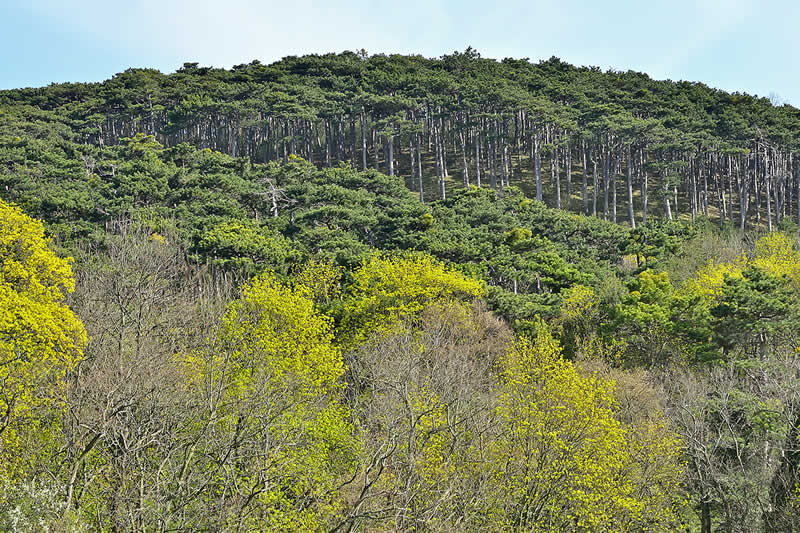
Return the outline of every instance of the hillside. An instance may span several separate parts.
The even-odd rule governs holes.
[[[85,157],[101,166],[108,148],[144,132],[169,149],[184,143],[256,162],[284,160],[293,153],[321,167],[345,161],[360,169],[371,168],[404,177],[409,188],[430,200],[444,198],[449,190],[469,184],[500,189],[513,184],[551,205],[634,225],[654,215],[670,218],[702,215],[725,219],[742,228],[750,224],[772,227],[785,217],[796,218],[797,179],[793,151],[797,149],[800,112],[791,106],[774,107],[767,99],[715,90],[698,83],[654,81],[645,74],[573,67],[555,58],[535,65],[520,59],[490,60],[471,49],[436,59],[411,56],[354,54],[290,57],[268,66],[255,61],[226,70],[188,64],[169,76],[153,70],[129,70],[99,84],[63,84],[42,88],[0,92],[5,118],[3,150],[12,150],[12,164],[36,160],[37,148],[13,145],[21,127],[35,138],[56,136],[74,166]],[[75,190],[87,189],[87,183],[73,183]],[[87,177],[96,170],[86,161]],[[67,142],[89,146],[68,149]],[[77,168],[61,168],[75,175]],[[47,161],[62,166],[68,161]]]
[[[254,62],[225,70],[188,64],[173,74],[135,68],[98,83],[0,91],[0,514],[0,530],[541,531],[793,531],[800,528],[800,177],[794,152],[800,148],[800,110],[744,94],[730,94],[695,83],[651,80],[646,74],[574,67],[561,61],[491,60],[470,49],[439,58],[351,53],[289,57],[269,66]]]

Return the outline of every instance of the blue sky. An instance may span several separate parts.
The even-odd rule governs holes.
[[[527,57],[534,61],[555,55],[570,63],[645,72],[658,79],[699,81],[721,89],[775,97],[800,106],[800,61],[794,56],[800,48],[800,2],[758,0],[636,1],[616,0],[506,1],[498,8],[483,0],[402,1],[220,0],[0,0],[0,89],[40,85],[66,81],[101,81],[129,67],[151,67],[170,73],[186,62],[225,67],[258,59],[267,64],[287,55],[365,49],[370,53],[417,53],[433,58],[471,45],[485,57]]]

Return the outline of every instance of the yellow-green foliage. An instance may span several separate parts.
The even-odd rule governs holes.
[[[664,440],[665,451],[635,437],[615,418],[616,406],[613,382],[582,374],[572,364],[561,357],[561,348],[541,321],[534,340],[521,339],[503,360],[497,412],[504,429],[491,446],[490,496],[487,501],[489,518],[506,530],[547,531],[644,531],[668,530],[675,524],[670,505],[675,495],[660,492],[655,497],[641,490],[634,473],[637,469],[636,452],[664,453],[663,462],[674,465],[679,448],[674,440]],[[658,502],[658,516],[654,516],[651,505]],[[666,468],[666,477],[675,472]]]
[[[800,289],[800,252],[797,248],[796,240],[787,234],[779,232],[773,232],[762,237],[756,242],[754,250],[749,256],[743,255],[731,262],[718,262],[710,261],[685,283],[678,293],[682,295],[699,295],[709,302],[714,302],[720,294],[726,277],[740,278],[744,269],[748,266],[754,266],[776,277],[787,276],[792,281],[796,288]]]
[[[558,323],[562,329],[561,337],[565,356],[571,359],[583,355],[590,351],[596,356],[604,344],[597,334],[599,323],[599,309],[600,299],[592,288],[582,285],[575,285],[567,289],[562,290],[562,296],[560,310],[558,317]]]
[[[332,320],[317,311],[306,289],[289,287],[277,281],[272,274],[267,273],[255,278],[245,287],[241,298],[230,305],[223,319],[223,337],[227,345],[237,348],[232,357],[236,369],[235,373],[240,387],[247,388],[247,384],[259,374],[267,376],[277,384],[290,381],[295,391],[304,394],[319,394],[328,392],[345,370],[340,351],[333,344]]]
[[[673,531],[675,526],[688,511],[687,500],[683,497],[681,484],[684,480],[683,443],[679,437],[667,424],[663,414],[660,410],[649,414],[648,418],[635,424],[626,425],[626,438],[630,463],[628,474],[633,481],[633,496],[636,502],[633,511],[626,521],[629,526],[622,530],[635,531]]]
[[[571,322],[575,322],[587,320],[595,311],[596,307],[600,301],[593,288],[577,284],[564,291],[560,310],[562,319]]]
[[[447,267],[428,255],[417,254],[405,256],[375,254],[369,260],[365,260],[355,273],[350,297],[344,308],[343,330],[349,342],[358,342],[373,332],[387,327],[401,319],[415,316],[431,303],[455,300],[470,300],[484,295],[483,284]]]
[[[698,270],[694,277],[688,279],[678,292],[680,296],[698,295],[709,301],[714,301],[720,296],[726,276],[739,278],[747,264],[747,257],[743,255],[734,262],[730,263],[720,263],[710,260],[705,266]]]
[[[303,264],[302,268],[297,272],[293,279],[295,286],[307,289],[312,300],[317,303],[328,303],[332,300],[340,296],[341,290],[341,281],[343,274],[342,269],[330,261],[311,259]]]
[[[19,209],[0,200],[0,384],[0,472],[9,470],[20,459],[22,441],[17,429],[24,424],[29,429],[40,425],[34,412],[38,408],[52,406],[53,397],[57,397],[58,383],[63,374],[80,359],[86,340],[86,333],[81,322],[64,303],[65,294],[74,290],[74,281],[70,264],[71,260],[57,257],[50,248],[41,223],[30,218]]]
[[[341,352],[333,343],[332,321],[317,311],[306,286],[292,287],[281,283],[268,273],[253,279],[244,289],[241,297],[230,305],[222,321],[219,346],[213,354],[188,359],[196,385],[209,388],[208,402],[219,402],[212,408],[214,420],[209,432],[224,441],[235,434],[242,440],[230,454],[232,464],[224,468],[225,474],[218,487],[205,490],[208,497],[234,490],[250,491],[260,486],[248,509],[244,529],[278,531],[317,531],[327,529],[344,504],[337,491],[344,471],[349,472],[357,452],[358,442],[349,421],[349,410],[337,401],[339,380],[345,370]],[[230,523],[238,523],[237,511],[231,509]],[[215,463],[206,467],[215,470]]]
[[[750,263],[776,277],[786,276],[790,278],[796,289],[800,289],[800,252],[798,251],[795,238],[781,232],[773,232],[757,240],[754,253]]]
[[[664,325],[669,319],[669,306],[673,289],[666,272],[656,272],[649,270],[645,270],[638,275],[636,279],[631,285],[631,290],[624,304],[619,307],[619,313],[624,320],[645,326],[656,325]]]

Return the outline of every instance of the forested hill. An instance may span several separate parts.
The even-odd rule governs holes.
[[[655,215],[673,218],[683,215],[721,217],[742,228],[752,223],[771,228],[800,210],[795,152],[800,144],[800,110],[790,106],[774,107],[767,99],[712,89],[700,83],[656,81],[644,74],[574,67],[555,58],[535,64],[519,59],[492,60],[471,49],[436,59],[399,55],[335,54],[289,57],[268,66],[255,61],[224,70],[188,63],[171,75],[148,69],[131,69],[103,83],[58,85],[0,92],[4,129],[1,149],[14,152],[37,150],[16,140],[7,123],[21,120],[47,127],[33,137],[58,139],[68,159],[83,161],[87,177],[101,167],[106,152],[97,151],[143,132],[168,148],[184,143],[256,162],[284,160],[293,153],[319,166],[331,166],[345,160],[360,169],[375,168],[389,175],[398,174],[426,200],[442,199],[455,188],[468,184],[499,189],[515,184],[553,207],[566,208],[633,225]]]
[[[0,91],[0,531],[489,531],[800,532],[800,248],[798,244],[800,111],[693,83],[652,80],[643,74],[574,67],[557,60],[484,60],[472,49],[440,58],[355,54],[291,57],[268,66],[256,62],[226,70],[187,64],[173,75],[134,68],[101,83]]]

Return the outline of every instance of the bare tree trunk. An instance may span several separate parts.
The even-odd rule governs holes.
[[[692,193],[691,206],[691,215],[693,220],[697,217],[699,204],[698,201],[697,178],[696,173],[696,169],[690,169]]]
[[[678,198],[678,185],[674,184],[672,189],[675,218],[677,220],[680,216]]]
[[[487,138],[487,145],[489,161],[490,185],[493,190],[497,190],[497,180],[496,157],[497,156],[496,149],[496,139],[493,141]]]
[[[424,203],[423,183],[422,164],[422,157],[420,149],[420,137],[421,135],[418,131],[415,135],[417,158],[418,171],[417,174],[418,178],[419,192],[420,202]]]
[[[436,147],[437,167],[437,173],[439,178],[441,197],[442,201],[446,199],[446,187],[445,182],[446,170],[444,164],[444,157],[443,153],[444,149],[441,134],[438,125],[434,127],[434,143]]]
[[[463,179],[465,188],[469,188],[469,180],[467,159],[465,138],[463,130],[459,130],[459,136],[462,148]]]
[[[597,155],[594,149],[590,155],[593,171],[593,200],[592,215],[597,217],[598,188],[598,176],[597,159]]]
[[[582,203],[583,207],[582,214],[588,215],[588,179],[587,156],[587,152],[586,142],[584,139],[582,142],[582,148],[581,152],[582,156]]]
[[[551,180],[555,183],[556,195],[556,208],[561,210],[561,203],[560,174],[558,166],[559,154],[558,148],[555,148],[552,154],[551,159]]]
[[[712,533],[711,522],[710,502],[704,500],[701,503],[701,533]]]
[[[373,127],[372,132],[372,140],[374,155],[374,168],[377,172],[380,170],[379,165],[379,159],[378,136],[377,132]]]
[[[480,149],[481,145],[480,136],[479,132],[474,135],[475,155],[476,182],[477,187],[480,188],[481,186],[481,160]]]
[[[770,165],[770,161],[766,145],[764,146],[764,174],[765,190],[766,208],[768,231],[773,231],[771,202],[772,203],[771,195],[772,175]]]
[[[627,167],[626,172],[628,203],[628,211],[631,228],[636,229],[636,224],[633,200],[633,164],[632,153],[630,143],[627,146]]]
[[[350,122],[350,135],[351,141],[350,152],[350,160],[352,168],[357,168],[356,160],[357,154],[357,143],[356,124],[355,120],[351,119]]]
[[[331,150],[331,131],[330,122],[327,120],[325,120],[326,156],[326,167],[330,168],[332,166],[331,155],[332,157]]]
[[[740,214],[740,231],[744,231],[746,228],[747,213],[749,208],[749,184],[747,168],[743,174],[741,174],[741,158],[737,158],[736,171],[739,178],[739,192]]]
[[[621,154],[613,154],[613,161],[612,172],[610,172],[610,184],[612,191],[612,222],[616,224],[617,222],[617,193],[616,180],[617,174],[620,168],[621,162]]]
[[[571,151],[569,142],[568,140],[565,147],[566,153],[565,161],[566,183],[566,208],[569,209],[571,204],[571,199],[572,189],[571,185],[572,177],[572,168]]]
[[[409,138],[409,148],[410,170],[411,177],[410,175],[411,191],[415,190],[416,186],[416,172],[415,151],[412,138]]]
[[[520,111],[519,116],[519,120],[517,120],[517,115],[515,115],[515,141],[516,145],[517,165],[517,179],[521,179],[523,170],[522,163],[522,151],[520,127],[520,123],[524,129],[524,122],[523,113],[524,112]],[[513,167],[512,172],[513,174]]]
[[[437,183],[437,187],[441,187],[440,186],[442,179],[442,174],[440,152],[440,148],[438,140],[438,129],[435,124],[433,127],[433,144],[435,160],[435,168]]]
[[[648,205],[648,176],[644,162],[644,148],[640,152],[640,162],[638,169],[640,175],[641,183],[642,207],[642,223],[647,225]]]
[[[753,175],[753,184],[755,196],[755,206],[756,224],[760,226],[761,218],[761,193],[762,191],[758,155],[757,157],[757,150],[753,157],[753,166],[754,170]]]
[[[610,162],[611,154],[610,156],[610,151],[607,146],[604,147],[603,162],[603,179],[604,199],[603,220],[608,220],[610,207],[609,188],[609,176],[611,163]]]
[[[673,218],[670,205],[669,191],[668,183],[665,178],[663,189],[665,208],[665,213],[668,220],[672,220]]]
[[[387,160],[388,174],[390,176],[394,176],[394,142],[393,135],[389,134],[391,135],[386,136],[388,149],[388,162]]]
[[[727,187],[728,185],[728,220],[732,226],[734,222],[734,213],[733,192],[734,186],[733,181],[732,162],[732,158],[730,154],[727,155],[728,170],[727,175],[728,173]]]
[[[797,222],[800,226],[800,179],[796,176],[793,165],[790,162],[790,170],[795,180],[795,183],[797,188],[796,199],[797,218]]]
[[[542,186],[541,163],[541,156],[540,151],[541,137],[538,131],[534,135],[533,145],[534,149],[534,171],[536,182],[536,198],[538,201],[542,201]]]
[[[506,187],[510,185],[510,180],[511,158],[509,152],[508,147],[504,139],[503,146],[503,175]]]
[[[361,113],[361,131],[362,165],[362,170],[365,171],[367,170],[367,150],[366,127],[366,114],[364,109],[362,106]],[[413,114],[412,119],[413,121]]]
[[[704,172],[701,165],[700,170],[703,177],[703,212],[705,217],[708,218],[709,215],[708,210],[708,171]]]

